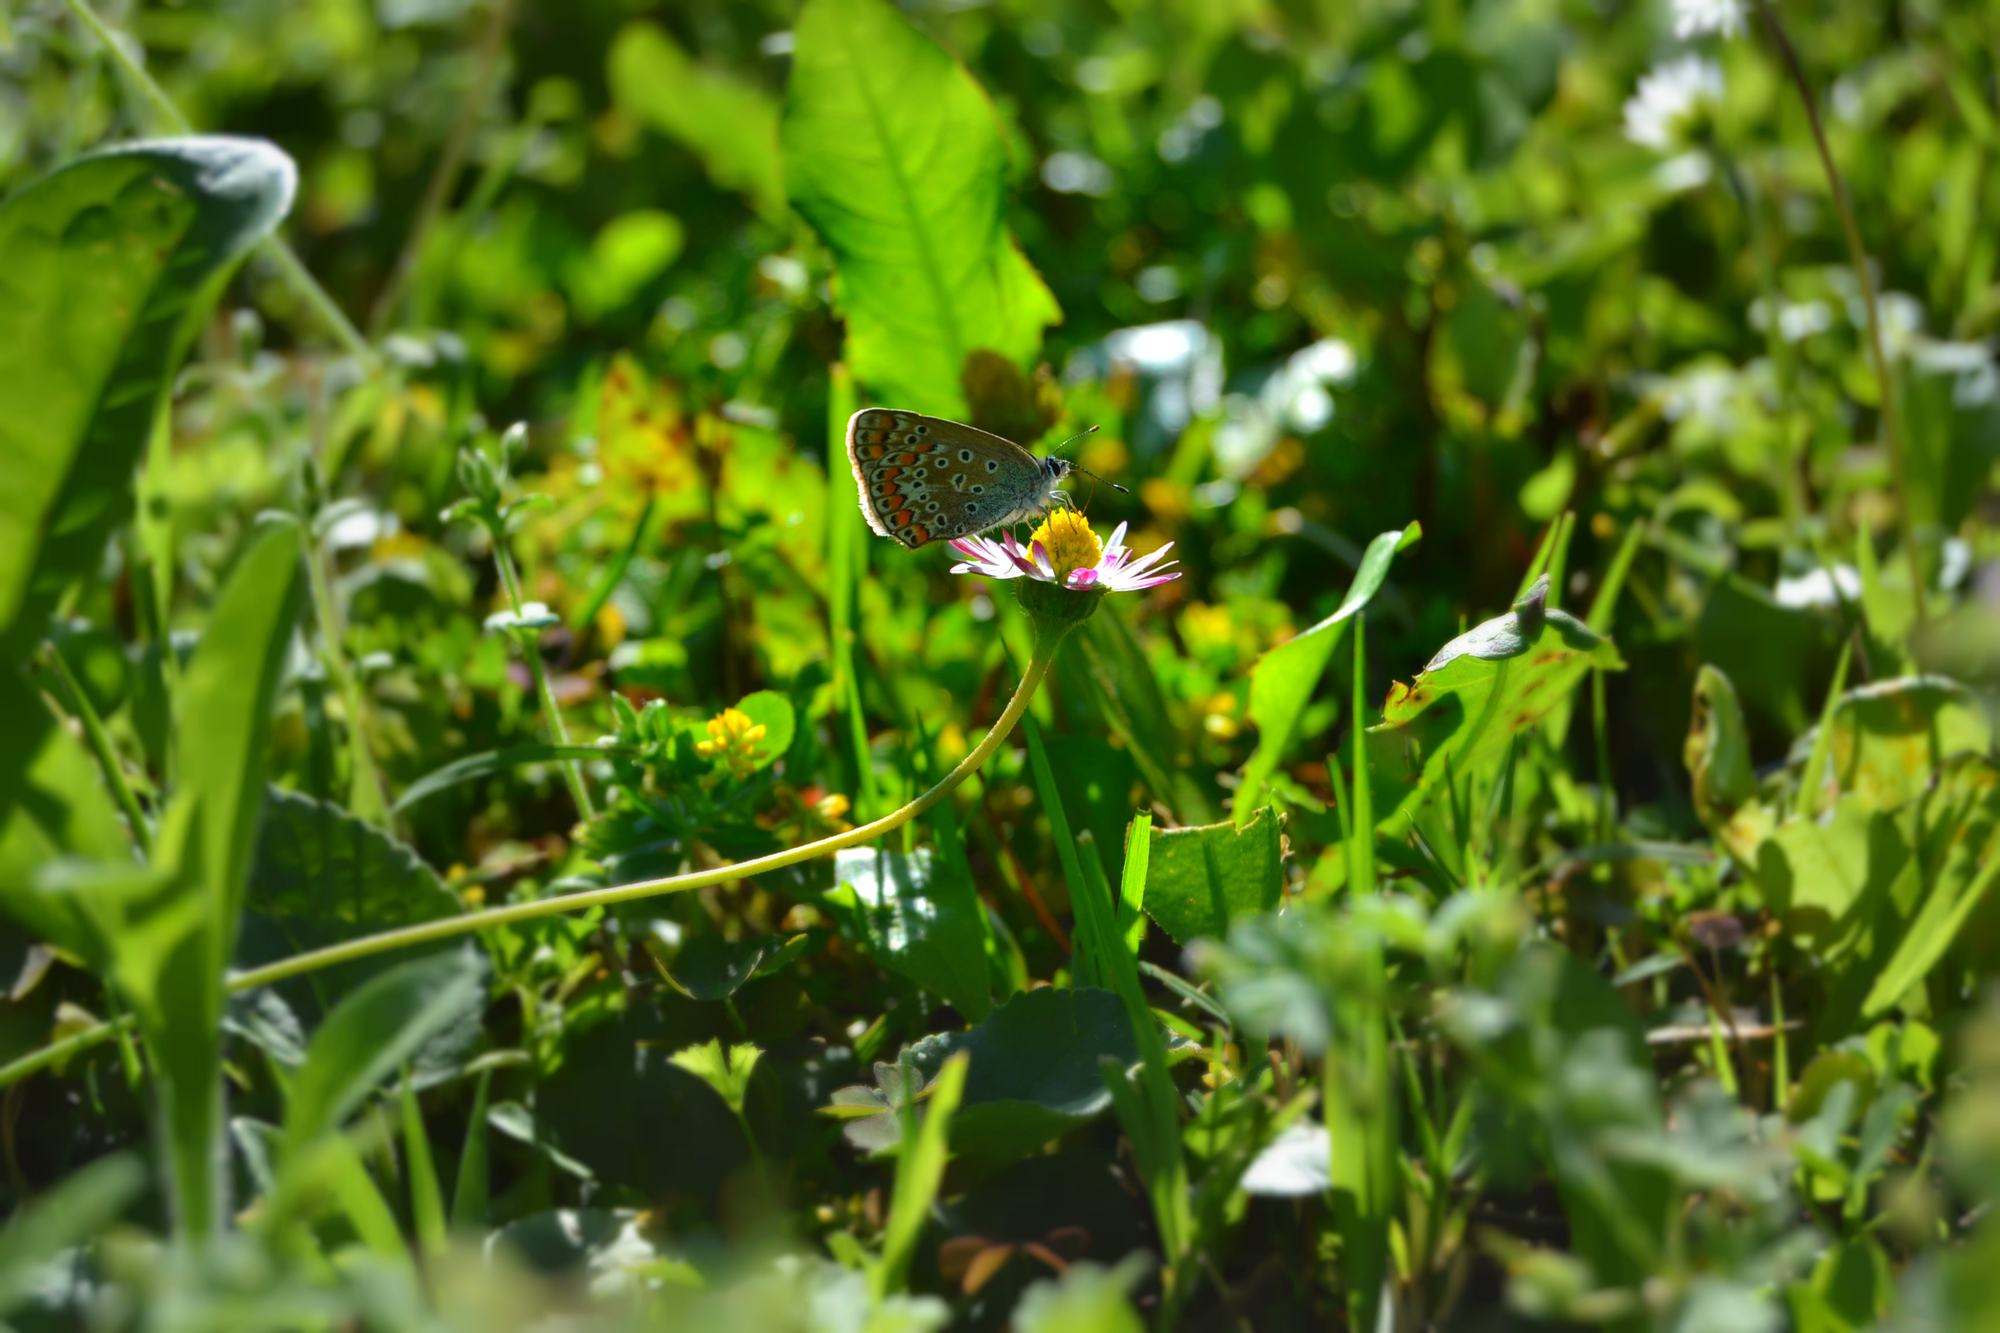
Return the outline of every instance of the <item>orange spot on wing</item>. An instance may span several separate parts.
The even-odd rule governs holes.
[[[897,527],[905,527],[914,521],[915,515],[911,510],[904,508],[896,511],[890,515],[891,525]]]
[[[912,539],[910,545],[915,546],[924,544],[931,540],[931,535],[927,528],[920,525],[911,527],[909,534]]]
[[[880,468],[875,474],[875,480],[880,481],[892,481],[901,475],[901,468],[892,466]]]
[[[915,463],[916,459],[915,455],[911,453],[903,453],[893,456],[891,461],[900,465],[907,466]]]
[[[880,459],[885,451],[880,444],[862,448],[859,452],[864,459]]]

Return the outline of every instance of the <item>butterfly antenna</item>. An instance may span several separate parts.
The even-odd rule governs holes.
[[[1131,494],[1127,488],[1102,477],[1074,463],[1070,466],[1073,471],[1097,481],[1102,482],[1120,493]],[[1097,431],[1101,426],[1094,425],[1063,443],[1057,450],[1065,449],[1077,440]]]
[[[1130,494],[1128,488],[1104,478],[1079,466],[1072,464],[1072,471],[1080,474],[1093,480],[1104,484],[1121,493]]]
[[[1092,426],[1072,437],[1059,446],[1055,452],[1059,452],[1079,440],[1100,429],[1099,425]]]

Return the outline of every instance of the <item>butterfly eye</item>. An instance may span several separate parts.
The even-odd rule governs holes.
[[[968,463],[972,461],[974,456],[971,450],[962,448],[959,452],[959,457],[961,462]],[[989,467],[993,466],[989,462]]]

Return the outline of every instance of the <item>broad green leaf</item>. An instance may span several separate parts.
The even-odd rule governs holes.
[[[1203,936],[1219,938],[1227,934],[1231,920],[1275,909],[1283,888],[1279,818],[1264,809],[1243,828],[1226,823],[1190,828],[1153,830],[1143,905],[1147,914],[1181,945]]]
[[[759,768],[766,767],[784,755],[791,745],[796,729],[795,711],[789,698],[778,691],[764,690],[744,696],[735,706],[755,723],[766,727],[766,734],[754,749]]]
[[[1127,1067],[1140,1057],[1126,1009],[1115,994],[1091,987],[1068,990],[1043,987],[1013,995],[983,1022],[967,1030],[924,1038],[906,1051],[924,1082],[934,1077],[950,1056],[964,1052],[973,1062],[951,1137],[954,1151],[989,1166],[1012,1161],[1103,1113],[1111,1103],[1097,1068],[1106,1055]],[[835,1104],[851,1108],[848,1135],[859,1146],[882,1149],[899,1141],[895,1107],[901,1103],[902,1091],[892,1083],[897,1067],[882,1065],[876,1068],[882,1091],[861,1087],[836,1093]]]
[[[438,792],[460,784],[501,773],[526,764],[570,761],[587,761],[605,757],[606,752],[597,746],[535,743],[468,756],[432,771],[412,784],[395,803],[392,811],[399,812]]]
[[[962,421],[968,413],[960,375],[969,352],[986,347],[1024,365],[1039,352],[1043,328],[1062,317],[1055,300],[1006,230],[1007,146],[995,109],[968,73],[885,0],[810,0],[793,26],[795,48],[781,131],[785,177],[791,201],[827,242],[838,264],[837,302],[847,324],[847,358],[855,377],[882,400]]]
[[[908,854],[881,848],[856,848],[838,852],[835,863],[836,887],[821,899],[848,937],[858,942],[883,966],[942,996],[970,1018],[984,1017],[992,1006],[981,906],[969,880],[933,848],[921,846]]]
[[[1770,907],[1800,939],[1822,948],[1832,943],[1846,924],[1847,916],[1873,879],[1885,873],[1892,878],[1908,855],[1887,816],[1856,795],[1844,794],[1823,820],[1793,820],[1779,827],[1757,847],[1754,876]],[[1884,855],[1870,855],[1875,845],[1893,850],[1893,866]]]
[[[761,214],[776,221],[783,216],[785,201],[778,149],[778,109],[773,98],[757,87],[692,59],[666,30],[649,21],[632,21],[619,30],[608,52],[606,72],[614,102],[639,121],[683,143],[700,158],[711,180],[723,188],[743,190]]]
[[[693,999],[713,1002],[727,998],[751,980],[783,968],[805,951],[811,939],[806,933],[793,936],[758,935],[730,941],[717,932],[709,930],[690,939],[681,946],[667,970],[672,983]]]
[[[0,471],[9,481],[0,492],[0,661],[15,662],[37,639],[63,587],[97,571],[108,535],[129,514],[134,471],[186,342],[212,306],[229,267],[286,213],[296,172],[287,156],[264,141],[211,136],[140,143],[91,154],[41,179],[0,206],[0,402]]]
[[[1085,1260],[1072,1264],[1058,1277],[1038,1280],[1023,1293],[1010,1321],[1015,1333],[1142,1333],[1146,1326],[1131,1304],[1128,1296],[1145,1275],[1149,1264],[1145,1254],[1131,1254],[1111,1268]]]
[[[1264,655],[1253,668],[1247,712],[1258,728],[1257,746],[1243,772],[1234,807],[1235,821],[1244,826],[1254,815],[1264,786],[1292,742],[1297,725],[1351,619],[1371,601],[1385,579],[1394,556],[1422,538],[1421,526],[1413,523],[1402,529],[1383,533],[1370,542],[1341,606],[1330,616]]]
[[[1863,1002],[1862,1017],[1872,1019],[1891,1008],[1926,977],[1957,939],[1964,925],[2000,876],[2000,770],[1983,759],[1961,760],[1940,776],[1938,789],[1925,804],[1936,816],[1928,823],[1944,830],[1948,839],[1943,853],[1930,870],[1925,896]]]
[[[1846,693],[1834,712],[1829,749],[1832,779],[1842,792],[1853,792],[1877,809],[1892,809],[1922,794],[1930,784],[1932,773],[1957,755],[1991,755],[1994,741],[1991,723],[1977,697],[1968,687],[1942,676],[1914,676],[1874,682]],[[1794,743],[1792,761],[1801,762],[1809,756],[1819,736],[1817,727]]]
[[[319,1026],[307,1048],[306,1059],[292,1080],[286,1105],[285,1128],[288,1154],[307,1150],[320,1135],[338,1129],[351,1112],[429,1038],[482,1007],[486,997],[484,961],[469,949],[404,963],[380,975],[345,998]]]
[[[243,971],[376,932],[460,915],[465,907],[411,849],[342,807],[296,793],[267,787],[235,965]],[[315,1028],[342,998],[411,955],[402,953],[364,957],[287,980],[231,1001],[231,1026],[279,1058],[286,1059],[287,1035]],[[441,1033],[412,1056],[413,1082],[421,1089],[455,1073],[466,1041],[476,1035],[476,1026]],[[424,952],[446,952],[458,947],[446,941]]]
[[[1447,644],[1411,683],[1394,685],[1385,704],[1383,723],[1368,729],[1370,778],[1376,789],[1377,822],[1413,818],[1417,808],[1440,783],[1467,775],[1505,747],[1510,737],[1536,723],[1579,682],[1589,666],[1620,670],[1624,665],[1614,645],[1565,612],[1546,610],[1546,584],[1539,585],[1507,614],[1486,622]]]
[[[630,1010],[618,1020],[598,1024],[580,1036],[567,1035],[561,1049],[561,1065],[535,1089],[534,1122],[547,1137],[546,1143],[600,1178],[653,1198],[678,1193],[712,1201],[719,1196],[726,1178],[749,1159],[743,1128],[722,1098],[706,1081],[674,1063],[671,1054],[687,1037],[667,1031],[657,1011],[648,1006]]]
[[[734,1113],[741,1114],[750,1079],[763,1051],[753,1043],[726,1045],[718,1039],[705,1044],[687,1047],[675,1053],[671,1058],[674,1064],[700,1078],[718,1093]]]

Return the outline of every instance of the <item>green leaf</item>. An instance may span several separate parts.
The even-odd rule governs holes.
[[[789,698],[780,692],[764,690],[744,696],[735,706],[756,724],[765,726],[766,734],[753,751],[758,768],[766,767],[784,755],[790,747],[796,731],[795,711]]]
[[[790,937],[759,935],[731,941],[711,930],[695,936],[682,945],[667,970],[672,983],[693,999],[710,1002],[725,999],[753,979],[781,969],[802,954],[810,942],[810,935],[801,934]]]
[[[984,1017],[991,1008],[991,989],[978,898],[951,858],[941,857],[933,847],[921,847],[907,854],[880,848],[858,848],[839,851],[835,861],[836,886],[821,901],[841,925],[842,933],[866,949],[882,966],[942,996],[969,1017]]]
[[[1944,807],[1944,817],[1931,825],[1946,830],[1949,841],[1943,856],[1930,875],[1925,896],[1863,1002],[1862,1017],[1869,1020],[1887,1011],[1924,980],[1953,944],[1970,917],[2000,875],[2000,770],[1981,758],[1957,762],[1939,778],[1938,791],[1927,805]]]
[[[1463,779],[1487,759],[1505,750],[1509,738],[1539,721],[1594,666],[1620,670],[1624,665],[1614,645],[1565,612],[1545,610],[1546,583],[1541,583],[1508,614],[1486,622],[1447,644],[1412,682],[1391,687],[1382,723],[1368,730],[1369,772],[1377,794],[1378,822],[1413,818],[1417,807],[1451,774]]]
[[[96,574],[108,536],[129,514],[135,468],[185,345],[213,304],[229,267],[285,214],[292,196],[296,173],[289,157],[263,141],[211,136],[133,144],[84,157],[32,184],[0,206],[0,403],[0,470],[9,480],[0,494],[0,663],[18,661],[39,638],[58,595],[70,582]]]
[[[248,880],[254,838],[264,789],[263,772],[274,695],[296,621],[301,585],[302,535],[293,523],[272,523],[243,552],[180,683],[176,698],[176,724],[182,736],[200,740],[178,747],[177,797],[195,801],[201,826],[202,866],[223,957],[230,956]]]
[[[723,188],[744,191],[761,214],[776,221],[784,216],[785,200],[778,149],[778,110],[774,100],[760,88],[693,60],[664,29],[648,21],[632,21],[619,30],[608,52],[606,71],[614,103],[641,122],[681,142],[699,157],[711,180]]]
[[[243,971],[384,930],[462,915],[465,907],[411,849],[342,807],[296,793],[267,787],[235,966]],[[287,1058],[282,1042],[274,1047],[260,1018],[278,1021],[281,1031],[315,1028],[341,999],[411,955],[376,954],[289,979],[231,1001],[231,1024],[279,1058]],[[412,1057],[413,1080],[420,1090],[455,1072],[465,1042],[476,1034],[476,1027],[440,1034]],[[437,955],[458,947],[445,941],[423,951]]]
[[[1038,353],[1043,326],[1060,321],[1060,307],[1006,231],[1007,146],[995,109],[969,73],[884,0],[811,0],[794,25],[795,49],[781,132],[786,180],[792,202],[826,241],[839,265],[838,304],[847,324],[847,358],[854,375],[882,400],[962,421],[968,415],[960,375],[968,353],[984,346],[1024,366]]]
[[[446,1222],[442,1194],[418,1097],[405,1066],[400,1099],[400,1110],[411,1215],[419,1244],[427,1257],[441,1254],[447,1247]]]
[[[1111,1103],[1098,1071],[1100,1059],[1109,1056],[1124,1068],[1140,1058],[1128,1013],[1116,995],[1093,987],[1068,990],[1043,987],[1013,995],[981,1023],[965,1031],[935,1035],[908,1047],[906,1053],[925,1082],[936,1076],[949,1057],[963,1052],[972,1062],[952,1138],[953,1151],[986,1165],[999,1165],[1028,1155],[1045,1143],[1101,1115]],[[889,1085],[881,1095],[863,1086],[836,1094],[836,1103],[883,1116],[878,1122],[850,1121],[850,1136],[859,1146],[885,1147],[898,1141],[893,1107],[901,1102],[901,1089]],[[879,1065],[876,1072],[886,1085],[895,1077],[895,1066]]]
[[[615,217],[598,231],[587,254],[577,254],[566,270],[566,284],[583,316],[593,319],[612,313],[640,294],[644,287],[668,268],[680,254],[685,242],[685,229],[675,216],[659,209],[638,209]]]
[[[446,765],[427,774],[411,785],[395,803],[392,812],[399,812],[438,792],[460,784],[495,775],[526,764],[565,761],[587,761],[605,757],[608,752],[596,746],[535,743],[469,756]]]
[[[485,964],[480,954],[469,949],[404,963],[378,976],[340,1002],[314,1034],[289,1090],[284,1121],[288,1155],[306,1151],[321,1135],[338,1129],[358,1104],[431,1037],[478,1011],[485,1004]]]
[[[1264,655],[1253,668],[1247,712],[1258,728],[1257,746],[1243,772],[1234,807],[1236,823],[1244,826],[1252,818],[1264,786],[1292,743],[1299,719],[1317,687],[1351,619],[1370,602],[1383,583],[1394,556],[1422,538],[1421,526],[1413,523],[1402,529],[1383,533],[1370,542],[1340,607],[1330,616]]]
[[[1277,905],[1283,889],[1279,819],[1265,808],[1241,830],[1229,823],[1169,830],[1153,829],[1143,906],[1147,913],[1181,945],[1203,936],[1219,938],[1227,933],[1231,919],[1271,910]]]
[[[96,864],[130,862],[134,852],[113,800],[106,790],[91,754],[69,729],[59,725],[40,692],[13,665],[0,665],[0,716],[9,719],[9,742],[0,748],[0,906],[40,938],[87,957],[98,943],[78,904],[66,895],[38,892],[36,885],[38,871],[65,856]]]
[[[763,1051],[753,1043],[725,1045],[718,1039],[705,1044],[684,1048],[671,1056],[673,1064],[699,1077],[718,1093],[734,1113],[741,1114],[751,1075]]]
[[[81,889],[97,924],[99,947],[140,1028],[156,1074],[180,1226],[191,1235],[206,1235],[221,1222],[221,1185],[216,1172],[224,1127],[221,1094],[225,972],[233,955],[245,895],[277,680],[295,628],[302,538],[296,524],[271,523],[243,551],[210,616],[177,694],[176,724],[187,741],[177,748],[181,763],[174,794],[159,829],[150,883]]]
[[[680,1193],[713,1202],[720,1195],[726,1177],[749,1159],[743,1128],[719,1094],[705,1080],[673,1063],[670,1051],[686,1042],[686,1035],[669,1034],[656,1011],[641,1007],[563,1041],[560,1067],[545,1077],[535,1091],[535,1121],[548,1136],[548,1144],[604,1180],[651,1197]]]
[[[1125,1256],[1114,1268],[1084,1260],[1070,1265],[1058,1278],[1035,1281],[1023,1294],[1009,1322],[1016,1333],[1143,1333],[1145,1325],[1128,1298],[1146,1272],[1150,1262],[1142,1252]]]
[[[1944,677],[1926,675],[1878,681],[1845,693],[1834,712],[1829,750],[1833,780],[1842,792],[1853,792],[1877,809],[1893,809],[1923,794],[1931,782],[1931,774],[1957,755],[1991,755],[1994,737],[1991,724],[1976,695],[1964,685]],[[1818,740],[1818,727],[1795,741],[1790,761],[1797,763],[1809,758]]]
[[[487,1135],[487,1115],[493,1070],[489,1068],[480,1072],[454,1186],[450,1222],[454,1229],[471,1230],[483,1224],[490,1195],[489,1150]]]

